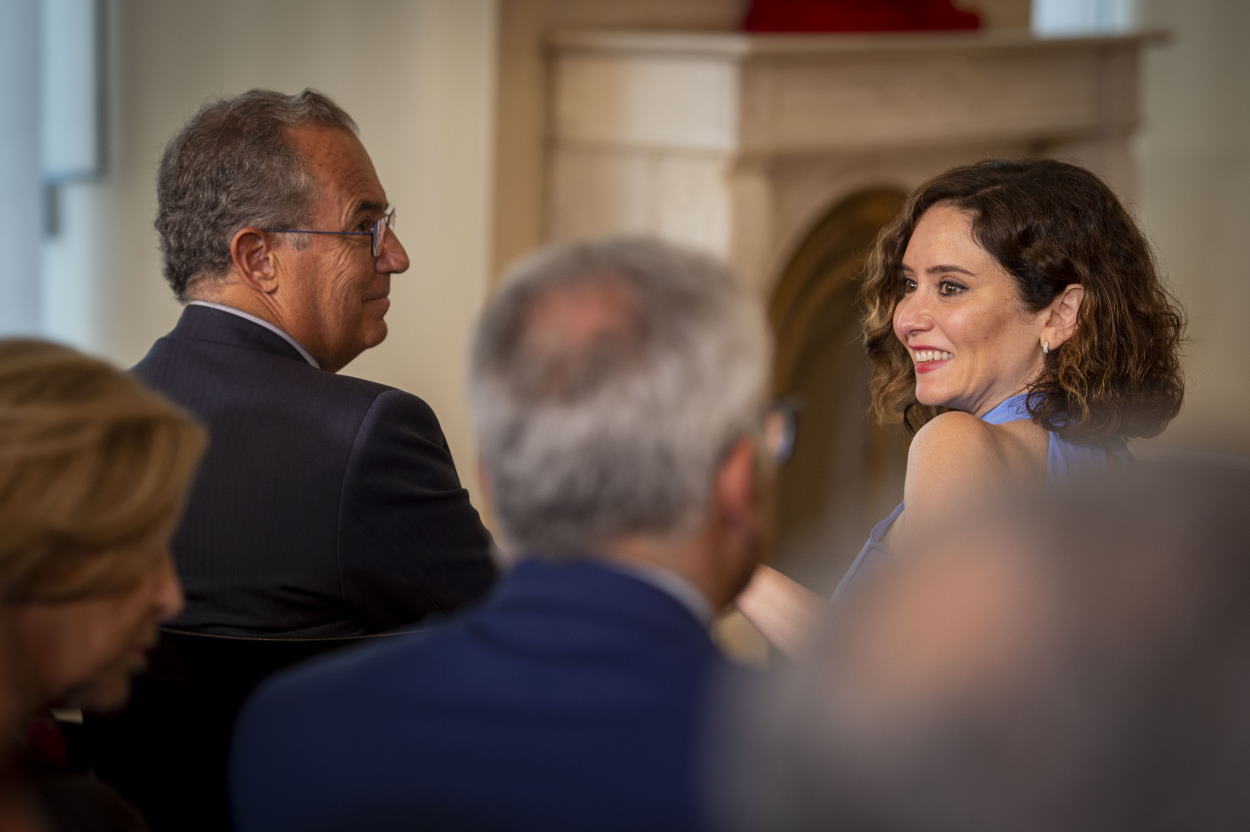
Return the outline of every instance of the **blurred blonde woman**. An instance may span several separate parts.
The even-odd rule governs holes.
[[[0,339],[0,702],[8,704],[6,731],[15,737],[14,722],[55,704],[101,711],[120,707],[128,697],[131,675],[144,667],[146,654],[155,644],[158,624],[179,612],[183,598],[167,545],[183,506],[184,496],[205,443],[204,432],[189,416],[108,363],[56,344],[36,340]]]

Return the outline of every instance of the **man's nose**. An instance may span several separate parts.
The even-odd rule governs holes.
[[[388,229],[383,242],[382,251],[377,259],[376,270],[380,272],[391,273],[401,273],[407,270],[410,264],[407,252],[394,229]]]

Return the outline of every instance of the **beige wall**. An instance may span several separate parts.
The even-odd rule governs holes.
[[[335,0],[109,0],[111,34],[109,172],[99,184],[71,186],[63,194],[65,232],[46,247],[44,263],[52,303],[45,322],[50,334],[102,353],[123,364],[134,363],[180,312],[161,276],[153,219],[155,172],[164,143],[204,100],[258,86],[294,92],[308,85],[326,92],[354,115],[381,178],[399,212],[399,231],[412,260],[411,270],[394,281],[389,340],[352,363],[347,372],[399,386],[424,396],[439,414],[467,485],[476,488],[463,384],[464,343],[487,287],[496,0],[373,0],[353,3]]]
[[[1166,273],[1189,314],[1191,343],[1186,356],[1188,383],[1186,401],[1180,416],[1160,438],[1142,447],[1149,450],[1180,448],[1250,454],[1250,377],[1243,344],[1250,307],[1250,264],[1246,240],[1250,238],[1250,76],[1246,61],[1246,34],[1250,29],[1250,4],[1235,0],[1193,0],[1184,4],[1163,0],[1137,0],[1137,25],[1171,30],[1172,43],[1148,52],[1143,83],[1146,122],[1139,141],[1139,216]]]

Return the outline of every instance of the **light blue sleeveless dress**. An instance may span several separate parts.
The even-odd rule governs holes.
[[[1094,445],[1078,445],[1053,432],[1049,432],[1047,460],[1047,481],[1051,484],[1065,481],[1079,471],[1092,472],[1105,472],[1114,465],[1123,464],[1132,458],[1123,440],[1116,438]],[[900,503],[893,511],[873,528],[868,539],[840,582],[832,597],[835,601],[861,570],[888,558],[892,552],[882,543],[885,534],[904,509],[904,503]],[[1021,393],[1005,400],[983,416],[982,420],[992,425],[1031,418],[1027,410],[1027,393]]]

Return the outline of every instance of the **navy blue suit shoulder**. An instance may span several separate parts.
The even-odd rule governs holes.
[[[173,331],[157,341],[132,372],[206,423],[211,443],[194,483],[184,520],[174,538],[173,550],[188,602],[175,627],[227,634],[286,636],[354,635],[407,626],[432,614],[443,614],[482,596],[494,578],[489,539],[460,482],[436,416],[420,398],[382,384],[312,368],[283,338],[250,321],[213,308],[187,307]]]
[[[648,583],[587,560],[562,564],[525,561],[509,573],[483,603],[430,630],[327,658],[271,680],[251,702],[237,726],[231,778],[238,830],[399,829],[560,830],[702,829],[706,825],[699,799],[698,765],[705,708],[713,683],[730,668],[704,628],[682,604]]]

